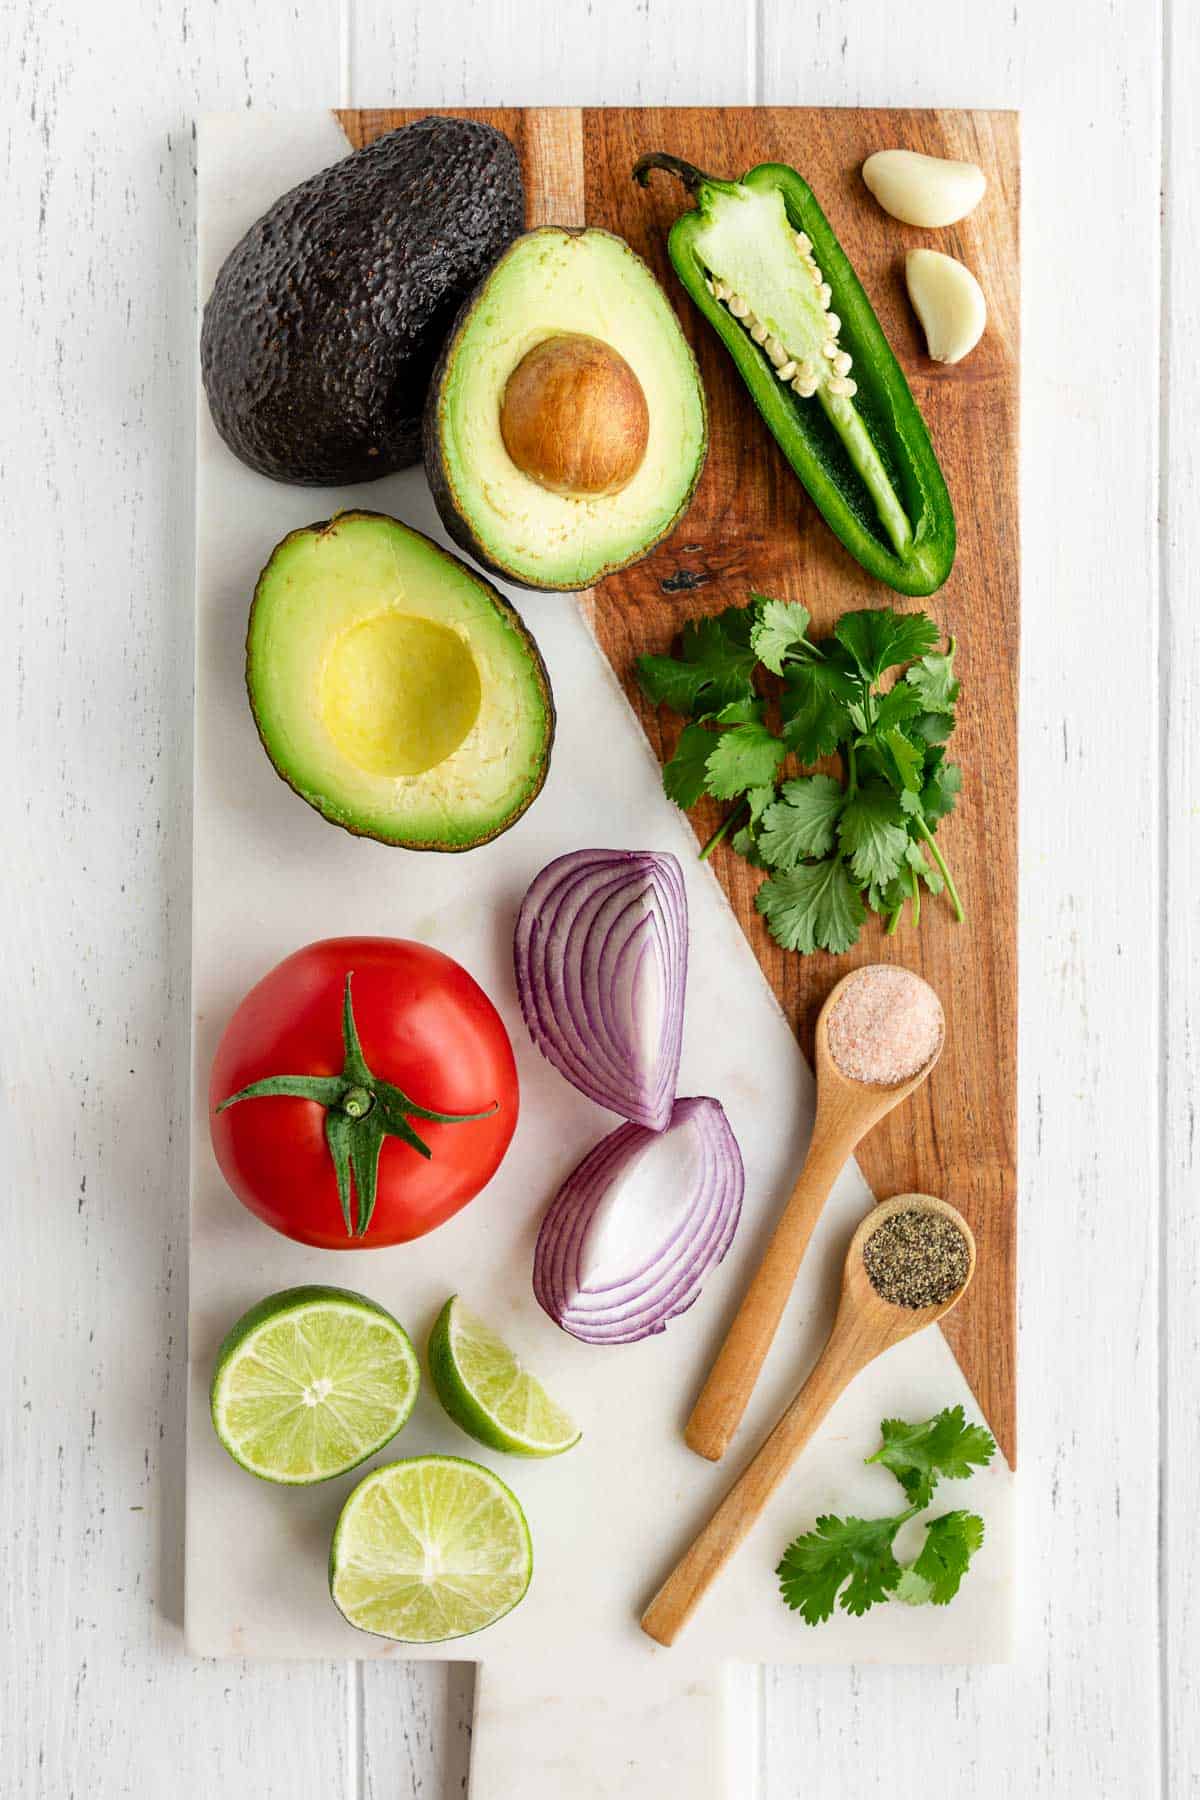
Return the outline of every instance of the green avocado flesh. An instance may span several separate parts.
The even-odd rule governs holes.
[[[449,340],[433,385],[426,417],[426,461],[441,516],[457,542],[490,569],[517,584],[574,591],[646,555],[673,527],[687,505],[703,467],[707,443],[706,406],[698,369],[672,307],[650,270],[623,240],[599,230],[572,231],[550,227],[518,237],[486,277]],[[501,407],[509,377],[534,345],[565,332],[590,336],[611,347],[631,366],[645,395],[650,426],[645,451],[632,479],[617,493],[584,495],[553,492],[527,475],[510,459],[501,431]]]
[[[536,645],[513,609],[488,582],[412,528],[381,514],[351,512],[289,534],[274,551],[257,584],[247,637],[247,686],[260,737],[279,775],[328,820],[395,846],[451,851],[472,848],[510,827],[534,799],[546,778],[555,716],[546,672]]]

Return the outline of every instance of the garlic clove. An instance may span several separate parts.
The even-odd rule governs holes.
[[[862,167],[863,180],[882,208],[890,215],[910,225],[931,228],[949,226],[967,216],[978,204],[986,189],[986,178],[975,164],[950,160],[901,149],[879,151],[867,158]]]
[[[924,247],[908,251],[905,266],[906,282],[910,299],[925,333],[930,358],[949,365],[960,361],[976,346],[986,326],[986,301],[976,278],[964,265],[948,255]]]

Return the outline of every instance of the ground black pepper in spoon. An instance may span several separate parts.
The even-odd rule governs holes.
[[[894,1305],[913,1309],[943,1303],[965,1284],[970,1265],[970,1252],[962,1233],[951,1217],[922,1208],[891,1213],[866,1240],[862,1259],[872,1286],[881,1298]]]

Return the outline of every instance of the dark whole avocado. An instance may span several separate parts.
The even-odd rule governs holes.
[[[506,136],[480,121],[430,116],[386,135],[289,191],[251,228],[224,262],[204,311],[200,368],[214,423],[230,449],[246,464],[272,479],[300,485],[346,485],[383,476],[420,460],[422,407],[434,361],[463,299],[524,225],[524,195],[516,152]]]

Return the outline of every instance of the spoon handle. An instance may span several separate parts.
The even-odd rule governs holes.
[[[730,1557],[740,1545],[796,1459],[847,1383],[885,1346],[885,1340],[850,1309],[842,1309],[824,1350],[795,1399],[650,1603],[641,1619],[642,1630],[662,1645],[670,1646]]]
[[[806,1161],[687,1422],[684,1435],[689,1447],[712,1462],[720,1459],[740,1423],[795,1282],[813,1230],[833,1184],[861,1134],[861,1127],[838,1116],[827,1130],[818,1116]]]

